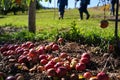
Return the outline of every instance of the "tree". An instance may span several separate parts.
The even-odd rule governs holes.
[[[29,31],[35,33],[36,31],[36,0],[30,0],[30,4],[29,2],[30,6],[29,4],[29,10],[28,23]],[[51,0],[46,0],[44,1],[49,1],[51,4]],[[39,0],[37,1],[41,1],[43,0]]]
[[[30,1],[29,10],[28,21],[28,25],[29,31],[35,33],[36,31],[36,0],[32,0]]]

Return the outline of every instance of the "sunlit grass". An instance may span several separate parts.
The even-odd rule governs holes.
[[[36,11],[36,29],[37,33],[43,33],[41,32],[51,33],[55,30],[60,30],[60,31],[64,30],[62,31],[69,29],[71,27],[71,23],[74,21],[76,22],[76,26],[79,30],[80,28],[81,34],[82,34],[86,36],[92,34],[97,34],[102,37],[106,38],[106,37],[108,38],[112,36],[114,36],[115,22],[111,21],[109,21],[109,26],[107,28],[103,29],[99,27],[100,21],[104,19],[105,16],[109,17],[110,16],[109,11],[106,11],[104,16],[104,11],[98,8],[90,8],[89,11],[90,15],[91,15],[89,20],[85,20],[86,16],[84,13],[84,20],[80,20],[79,13],[78,9],[66,9],[65,13],[64,18],[63,20],[58,20],[58,9],[49,9]],[[11,26],[20,27],[28,26],[28,17],[27,12],[26,14],[22,14],[14,15],[9,14],[5,16],[2,17],[4,18],[0,18],[0,26],[11,25]],[[120,24],[120,23],[118,24],[119,26]],[[119,34],[120,36],[120,33]]]

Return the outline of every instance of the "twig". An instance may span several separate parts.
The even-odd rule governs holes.
[[[110,58],[112,55],[111,53],[109,57],[108,57],[106,62],[102,70],[103,71],[104,71]]]

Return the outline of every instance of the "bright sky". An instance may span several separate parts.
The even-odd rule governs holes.
[[[41,2],[40,2],[43,6],[48,7],[57,7],[57,0],[52,0],[52,3],[46,2],[44,2],[44,0]],[[87,7],[92,7],[97,6],[97,5],[99,1],[100,0],[91,0],[90,3],[91,4]],[[74,8],[74,1],[76,0],[68,0],[68,8]],[[80,0],[77,4],[77,7],[79,7],[79,4]],[[102,3],[101,2],[101,4],[102,4]]]

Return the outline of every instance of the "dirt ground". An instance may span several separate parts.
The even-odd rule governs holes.
[[[99,72],[103,70],[108,73],[111,79],[109,80],[120,80],[120,60],[119,56],[118,58],[112,58],[114,57],[110,54],[114,54],[112,53],[102,52],[102,51],[99,47],[84,45],[74,42],[66,42],[65,44],[60,46],[60,52],[65,52],[72,56],[79,58],[80,58],[80,57],[82,53],[86,52],[90,53],[91,59],[90,63],[87,66],[87,70],[92,72],[95,75]],[[9,61],[8,57],[0,55],[0,71],[4,72],[6,75],[10,75],[10,74],[14,75],[18,73],[22,73],[24,75],[25,79],[26,80],[49,80],[51,79],[47,79],[45,75],[43,74],[45,73],[36,72],[30,73],[32,72],[26,71],[15,71],[15,69],[11,70],[13,69],[9,67],[11,63],[12,64],[14,63],[11,61]],[[36,43],[37,45],[40,44],[45,44],[45,42],[41,43]],[[69,79],[64,79],[67,80]]]

